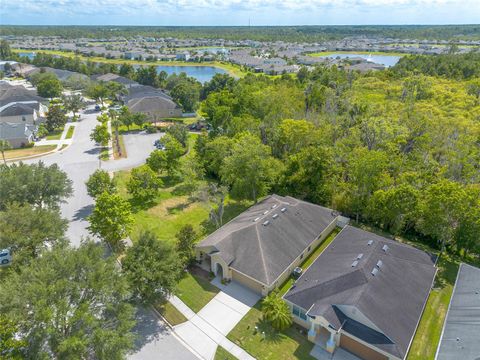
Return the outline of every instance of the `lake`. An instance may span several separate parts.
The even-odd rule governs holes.
[[[161,65],[157,67],[157,72],[165,71],[168,75],[175,73],[179,74],[184,71],[188,76],[196,78],[199,82],[204,83],[211,80],[214,75],[218,73],[223,74],[227,73],[227,71],[223,69],[211,66],[177,66]],[[35,56],[35,52],[19,52],[18,54],[21,56],[26,56],[32,60]],[[144,66],[149,66],[147,62]],[[133,67],[137,67],[141,65],[136,65]]]
[[[363,58],[369,61],[389,67],[394,66],[399,60],[402,56],[388,55],[372,55],[368,54],[350,53],[332,53],[334,54],[320,55],[318,56],[323,57],[336,58],[338,57],[342,59],[357,57]]]
[[[188,76],[196,78],[199,82],[204,83],[211,80],[214,75],[218,73],[221,74],[225,74],[228,72],[223,69],[211,66],[187,66],[189,65],[182,66],[178,66],[160,65],[156,67],[158,73],[165,71],[169,75],[174,73],[179,74],[184,71]],[[148,66],[148,64],[145,65]]]

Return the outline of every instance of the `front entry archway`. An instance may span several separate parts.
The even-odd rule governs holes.
[[[222,265],[218,263],[216,263],[216,270],[215,272],[216,276],[220,277],[220,279],[223,279],[224,278],[223,269]]]

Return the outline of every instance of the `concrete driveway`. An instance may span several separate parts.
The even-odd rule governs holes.
[[[197,353],[205,360],[210,360],[214,359],[217,348],[220,345],[239,359],[244,360],[251,360],[254,358],[225,337],[258,301],[261,297],[250,290],[237,283],[233,282],[227,285],[222,285],[219,279],[215,279],[211,282],[222,290],[206,305],[196,314],[189,309],[185,309],[183,303],[177,304],[178,298],[170,301],[190,320],[174,327],[175,333]]]

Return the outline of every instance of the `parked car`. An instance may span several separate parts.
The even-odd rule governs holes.
[[[4,250],[0,250],[0,267],[9,265],[11,263],[12,259],[11,254],[9,249],[2,249]]]
[[[95,107],[95,111],[101,111],[101,109],[100,105],[96,104]]]
[[[165,150],[165,145],[160,141],[162,140],[159,139],[155,140],[154,145],[158,150]]]
[[[301,275],[303,271],[302,268],[298,267],[294,268],[294,269],[292,273],[292,276],[296,279],[298,279]]]

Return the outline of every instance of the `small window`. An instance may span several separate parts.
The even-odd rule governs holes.
[[[26,117],[24,116],[22,116],[22,121],[25,122],[26,122]]]

